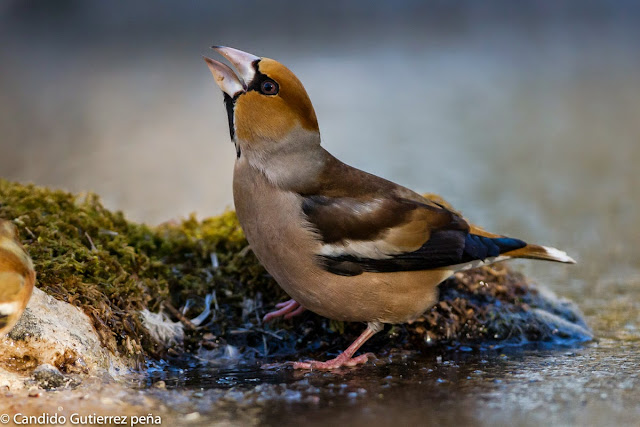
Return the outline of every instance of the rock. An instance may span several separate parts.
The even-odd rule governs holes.
[[[156,381],[152,386],[155,388],[160,389],[166,389],[166,385],[165,381],[161,380],[158,380],[160,381]]]
[[[538,308],[532,309],[533,315],[537,317],[539,322],[547,325],[551,330],[550,335],[557,339],[560,343],[563,340],[570,340],[572,339],[578,342],[588,341],[594,338],[593,334],[584,323],[581,318],[579,318],[580,322],[573,322],[558,314]]]
[[[67,380],[64,376],[55,366],[48,364],[42,364],[35,369],[33,373],[33,378],[36,382],[38,386],[42,388],[47,390],[64,386]]]
[[[28,396],[33,398],[37,398],[42,396],[42,391],[35,387],[31,387],[28,392]]]
[[[61,373],[106,374],[112,377],[128,372],[132,366],[125,358],[113,354],[103,347],[89,317],[75,306],[55,299],[36,288],[30,301],[22,317],[7,337],[0,339],[0,385],[8,385],[11,389],[24,388],[24,380],[31,375],[39,382],[45,381],[50,383],[48,388],[59,387],[64,377]]]

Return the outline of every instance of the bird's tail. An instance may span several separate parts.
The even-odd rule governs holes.
[[[501,254],[512,258],[522,258],[544,260],[564,263],[573,264],[577,262],[564,251],[555,248],[531,244],[528,244],[524,247]]]
[[[555,248],[532,244],[528,244],[518,239],[512,239],[489,232],[475,225],[471,225],[471,232],[475,235],[485,237],[498,244],[500,251],[500,256],[512,258],[523,258],[543,260],[566,263],[573,264],[577,262],[565,252]],[[511,242],[518,245],[514,246],[509,244]]]

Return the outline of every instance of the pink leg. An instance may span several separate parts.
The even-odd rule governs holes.
[[[293,299],[291,299],[285,302],[279,303],[275,307],[280,309],[266,314],[263,318],[263,322],[268,322],[278,317],[282,316],[286,319],[296,316],[300,314],[305,311],[305,308]]]
[[[342,353],[334,359],[324,362],[315,361],[305,362],[294,362],[293,365],[294,369],[310,369],[327,370],[336,369],[345,366],[355,366],[359,364],[363,364],[367,362],[369,358],[374,357],[373,353],[367,353],[356,357],[352,357],[358,349],[369,339],[375,334],[383,329],[383,325],[378,322],[372,322],[367,325],[366,330]]]

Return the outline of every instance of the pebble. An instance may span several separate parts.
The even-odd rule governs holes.
[[[42,388],[47,390],[64,386],[66,382],[64,375],[54,366],[49,364],[42,364],[36,368],[33,373],[33,377],[37,384]]]
[[[34,388],[29,389],[28,394],[29,397],[33,397],[36,398],[41,396],[42,394],[41,390],[37,388],[33,387]]]
[[[299,391],[290,390],[290,389],[285,391],[282,395],[283,399],[288,402],[297,402],[301,401],[302,397],[302,393]]]
[[[192,422],[197,421],[200,417],[200,413],[198,412],[193,412],[185,415],[183,419],[185,420],[183,421]]]

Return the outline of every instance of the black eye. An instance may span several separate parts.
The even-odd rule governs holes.
[[[271,80],[265,80],[261,85],[261,91],[263,94],[270,95],[274,95],[278,93],[279,89],[277,83]]]

